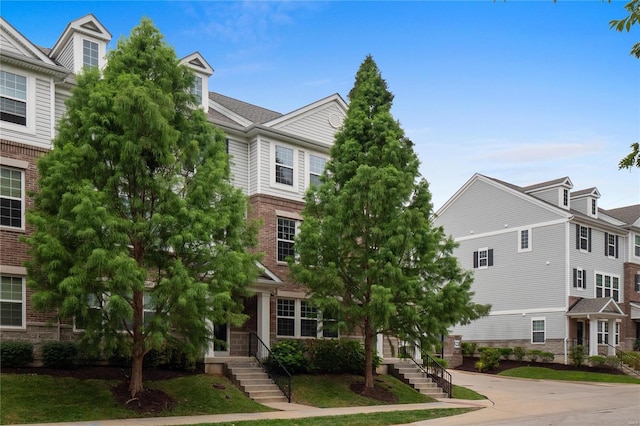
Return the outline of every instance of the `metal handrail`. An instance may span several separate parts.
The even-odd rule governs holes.
[[[249,339],[249,356],[253,356],[286,397],[289,403],[291,403],[291,396],[292,390],[291,379],[291,375],[288,371],[272,353],[268,347],[264,343],[254,332],[250,332]]]
[[[606,343],[605,345],[608,347],[613,348],[615,357],[619,360],[618,368],[622,370],[631,372],[636,375],[640,377],[640,357],[634,354],[625,352],[621,350],[616,346]],[[623,365],[628,368],[624,369]]]
[[[450,398],[452,398],[452,393],[453,387],[451,374],[434,359],[434,358],[425,353],[426,357],[423,361],[422,365],[417,362],[411,355],[407,357],[420,369],[422,373],[433,380],[443,391]]]

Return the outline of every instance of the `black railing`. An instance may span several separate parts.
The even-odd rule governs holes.
[[[625,352],[621,350],[617,347],[609,344],[606,344],[607,347],[613,350],[613,352],[618,361],[617,368],[622,370],[625,372],[629,372],[635,375],[640,376],[640,355],[632,352]]]
[[[253,356],[257,360],[268,375],[274,382],[286,397],[289,403],[291,402],[291,394],[292,390],[291,381],[291,375],[278,359],[273,356],[270,350],[258,336],[252,331],[249,336],[249,356]]]
[[[442,390],[446,394],[448,398],[452,398],[452,391],[453,387],[451,374],[447,372],[445,368],[440,365],[435,359],[428,355],[427,354],[422,364],[419,363],[411,356],[406,353],[404,358],[409,359],[416,365],[425,376],[431,378]]]

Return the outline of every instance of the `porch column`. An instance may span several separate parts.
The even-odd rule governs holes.
[[[589,319],[589,356],[593,356],[598,355],[598,338],[597,334],[598,326],[598,321],[595,319]]]
[[[205,358],[215,357],[214,356],[214,339],[211,339],[209,342],[206,353],[205,354]],[[206,319],[206,324],[209,329],[213,332],[214,327],[212,322],[208,319]]]
[[[615,325],[616,323],[615,319],[609,319],[608,322],[608,331],[609,329],[608,337],[608,341],[609,345],[607,347],[607,355],[610,356],[615,356],[615,346],[614,348],[615,342]]]
[[[415,361],[420,362],[422,361],[421,350],[420,346],[416,345],[414,345],[414,351],[413,349],[414,354],[414,357]]]
[[[258,336],[269,349],[270,347],[270,292],[257,292],[257,328],[256,332]]]
[[[384,336],[381,332],[376,335],[376,351],[378,356],[382,359],[384,359],[383,345],[384,343]]]

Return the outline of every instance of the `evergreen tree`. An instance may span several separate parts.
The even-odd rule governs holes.
[[[365,360],[365,389],[373,388],[373,360],[376,333],[385,333],[422,346],[437,343],[450,325],[467,322],[487,313],[490,307],[472,304],[470,288],[472,278],[469,272],[461,270],[452,252],[456,244],[444,236],[443,229],[432,226],[432,204],[427,182],[419,177],[419,162],[412,144],[390,112],[393,98],[372,57],[367,56],[356,74],[354,86],[349,94],[349,105],[344,123],[338,132],[320,186],[309,191],[298,238],[295,245],[298,258],[289,262],[294,276],[309,287],[312,301],[326,314],[337,315],[342,326],[361,331],[364,336]]]
[[[103,74],[89,70],[79,76],[51,151],[39,160],[39,191],[35,196],[35,207],[26,214],[34,232],[27,240],[33,260],[28,263],[28,285],[34,289],[33,306],[45,310],[56,309],[61,320],[74,318],[77,327],[84,329],[84,341],[107,357],[115,351],[132,355],[130,390],[132,397],[142,390],[142,361],[147,351],[177,344],[193,357],[199,356],[213,337],[213,324],[241,324],[245,319],[240,298],[257,275],[254,256],[245,250],[254,243],[256,229],[245,221],[246,197],[232,186],[223,133],[212,128],[190,91],[195,79],[191,71],[182,64],[150,20],[145,18],[109,55]]]

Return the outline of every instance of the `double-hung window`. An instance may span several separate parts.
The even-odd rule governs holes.
[[[597,323],[597,340],[598,344],[608,344],[609,342],[609,324],[608,320],[599,320]]]
[[[618,241],[619,237],[616,235],[605,233],[605,256],[614,258],[618,258]]]
[[[531,343],[544,343],[546,338],[545,333],[546,332],[545,325],[546,327],[545,321],[546,322],[545,318],[533,318],[531,322],[531,328],[532,332],[531,337]]]
[[[617,321],[616,321],[614,325],[614,346],[619,346],[620,342],[620,331],[621,323]]]
[[[7,122],[25,126],[27,125],[27,77],[2,70],[0,72],[0,120]]]
[[[23,177],[23,171],[11,167],[0,166],[0,226],[4,227],[23,228],[23,213],[24,200]]]
[[[583,226],[576,224],[576,248],[582,251],[586,251],[591,252],[591,228]]]
[[[197,99],[198,104],[202,104],[203,86],[203,81],[202,77],[198,76],[196,76],[194,82],[194,83],[191,89],[191,94],[195,96]]]
[[[586,270],[585,270],[578,268],[573,268],[573,287],[576,288],[581,289],[585,289],[586,287]]]
[[[277,262],[285,262],[288,256],[294,256],[294,245],[296,230],[296,221],[292,219],[279,217],[277,220]]]
[[[98,68],[99,62],[99,53],[98,44],[89,40],[83,40],[83,67],[92,68]]]
[[[275,149],[275,183],[294,187],[294,149],[285,147],[276,144]]]
[[[0,275],[0,327],[7,328],[24,328],[25,303],[24,302],[25,297],[24,278],[20,277],[4,275]]]
[[[320,185],[320,176],[323,172],[326,164],[326,160],[325,158],[313,155],[309,155],[309,186],[313,185],[318,186]]]
[[[635,257],[640,257],[640,234],[635,234],[634,237],[634,253]]]
[[[618,276],[604,274],[602,273],[596,273],[595,277],[595,281],[596,297],[599,298],[605,297],[609,297],[613,298],[615,302],[620,302],[620,281]]]
[[[320,328],[323,330],[321,334],[324,337],[338,337],[338,332],[336,328],[331,326],[335,324],[335,319],[331,319],[331,315],[327,315],[328,319],[324,319],[320,311],[316,307],[312,306],[308,300],[302,299],[293,299],[279,298],[276,302],[276,334],[280,337],[290,337],[301,338],[308,337],[317,338],[320,334]],[[327,322],[327,327],[323,328],[323,320]]]
[[[489,267],[489,266],[493,266],[493,249],[487,248],[482,248],[474,252],[473,257],[473,267],[477,269],[485,269]]]
[[[318,333],[318,309],[310,305],[308,301],[302,300],[300,304],[301,306],[301,336],[306,337],[317,337]]]

